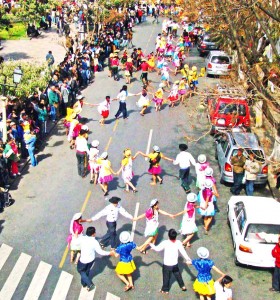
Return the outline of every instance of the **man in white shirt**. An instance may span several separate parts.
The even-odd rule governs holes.
[[[164,294],[169,294],[170,286],[170,281],[171,273],[173,273],[182,291],[186,291],[187,290],[184,284],[178,265],[178,259],[179,251],[184,258],[185,258],[186,262],[190,262],[191,260],[187,254],[183,246],[181,241],[176,240],[177,236],[177,233],[175,229],[170,229],[168,233],[169,239],[162,242],[157,246],[150,244],[150,247],[154,250],[158,252],[164,250],[164,259],[162,268],[163,278],[163,284],[160,292]]]
[[[129,219],[133,220],[133,216],[126,211],[119,203],[121,199],[117,197],[113,197],[109,199],[110,204],[104,208],[104,209],[88,220],[89,222],[98,220],[99,219],[104,216],[106,216],[107,233],[106,233],[102,239],[101,238],[100,244],[102,248],[106,247],[110,244],[112,249],[115,249],[117,245],[117,237],[116,230],[118,217],[119,213],[125,217]]]
[[[87,125],[83,125],[80,130],[79,135],[76,139],[75,143],[76,149],[77,166],[78,170],[78,175],[79,175],[83,178],[86,176],[88,160],[89,151],[86,138],[88,134],[88,127]]]
[[[189,184],[190,165],[192,164],[194,166],[196,165],[196,161],[190,153],[186,151],[189,147],[185,144],[179,144],[179,150],[181,151],[176,157],[175,161],[173,161],[174,166],[175,165],[179,165],[180,170],[179,171],[179,176],[181,183],[181,185],[184,190],[187,194],[191,192]]]
[[[96,254],[94,253],[96,252],[100,255],[104,256],[115,255],[113,254],[115,253],[102,250],[98,242],[95,238],[96,231],[94,227],[89,227],[86,232],[86,236],[84,236],[80,237],[81,253],[80,259],[77,266],[77,270],[80,274],[81,276],[81,283],[83,287],[87,287],[88,292],[94,288],[94,284],[93,284],[91,279],[89,276],[90,271],[94,263]]]

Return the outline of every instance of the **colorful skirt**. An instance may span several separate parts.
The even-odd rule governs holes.
[[[104,119],[108,117],[109,115],[109,110],[105,110],[101,112],[101,115]]]
[[[215,294],[214,281],[213,279],[207,282],[200,282],[196,279],[193,285],[193,287],[194,291],[201,295],[213,295]]]
[[[170,97],[169,95],[168,100],[172,102],[178,101],[178,95],[173,96],[175,95],[171,96]]]
[[[163,103],[163,99],[162,99],[155,97],[151,100],[157,105],[161,105]]]
[[[184,89],[180,89],[179,91],[178,89],[178,94],[182,95],[186,94],[186,90]]]
[[[153,175],[157,175],[161,174],[162,169],[161,169],[160,165],[156,166],[152,166],[152,167],[148,169],[148,172]]]
[[[98,181],[98,183],[102,184],[107,183],[113,180],[113,178],[112,174],[108,175],[103,177],[99,176]]]
[[[115,271],[117,274],[124,275],[132,274],[136,269],[136,268],[135,264],[133,260],[129,261],[131,262],[119,262],[116,267]]]

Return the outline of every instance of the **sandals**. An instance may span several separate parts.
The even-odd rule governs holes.
[[[134,188],[133,193],[137,193],[138,191],[139,190],[135,189]]]
[[[158,182],[161,184],[163,184],[163,179],[162,179]]]
[[[128,285],[129,286],[125,286],[124,291],[127,292],[132,289],[132,286]]]
[[[187,288],[185,286],[180,289],[184,292],[188,291],[187,290]]]
[[[143,254],[146,255],[147,253],[147,251],[146,250],[143,250],[139,252]]]

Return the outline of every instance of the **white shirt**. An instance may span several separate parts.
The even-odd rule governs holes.
[[[190,167],[190,165],[191,163],[194,167],[196,164],[196,162],[192,155],[188,152],[184,151],[181,151],[176,157],[175,161],[173,163],[174,165],[178,165],[179,164],[180,169],[186,169]]]
[[[110,255],[110,252],[102,250],[97,240],[92,236],[82,236],[81,238],[80,236],[81,254],[80,259],[81,263],[86,264],[92,262],[95,258],[95,252],[103,256],[107,256]]]
[[[117,98],[119,101],[124,103],[125,102],[127,97],[130,96],[134,95],[125,91],[123,91],[121,92],[117,95]]]
[[[86,152],[89,156],[89,151],[87,143],[87,141],[84,137],[78,136],[76,139],[75,143],[76,145],[76,151],[82,152]]]
[[[130,214],[122,207],[118,204],[118,206],[112,205],[114,204],[110,204],[107,206],[102,210],[90,219],[92,219],[92,221],[95,221],[104,216],[106,216],[106,221],[111,222],[116,222],[118,219],[118,215],[119,213],[125,217],[129,219],[133,219],[133,216]]]
[[[184,257],[186,261],[190,260],[190,259],[185,250],[183,246],[181,241],[177,240],[174,243],[170,240],[166,240],[162,242],[157,246],[153,245],[155,244],[150,244],[150,245],[152,249],[158,252],[164,250],[164,262],[163,260],[164,265],[169,266],[174,266],[178,264],[178,261],[179,251],[183,257]]]
[[[224,289],[221,284],[217,281],[214,283],[214,287],[216,292],[216,300],[228,300],[232,298],[232,290],[228,288],[224,287]]]

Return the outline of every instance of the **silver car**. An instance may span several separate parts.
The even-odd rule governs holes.
[[[231,163],[231,157],[236,155],[239,148],[243,148],[244,150],[243,154],[247,157],[252,151],[255,155],[255,158],[260,165],[260,171],[254,184],[265,186],[267,182],[268,178],[268,166],[266,160],[265,154],[263,149],[260,145],[258,139],[254,133],[246,132],[226,132],[220,131],[216,136],[215,140],[216,146],[216,150],[215,157],[218,161],[219,166],[221,174],[220,181],[222,183],[233,183],[233,171]]]
[[[230,72],[232,68],[230,56],[225,52],[223,51],[210,51],[206,59],[205,60],[206,71],[207,75],[229,75]]]

